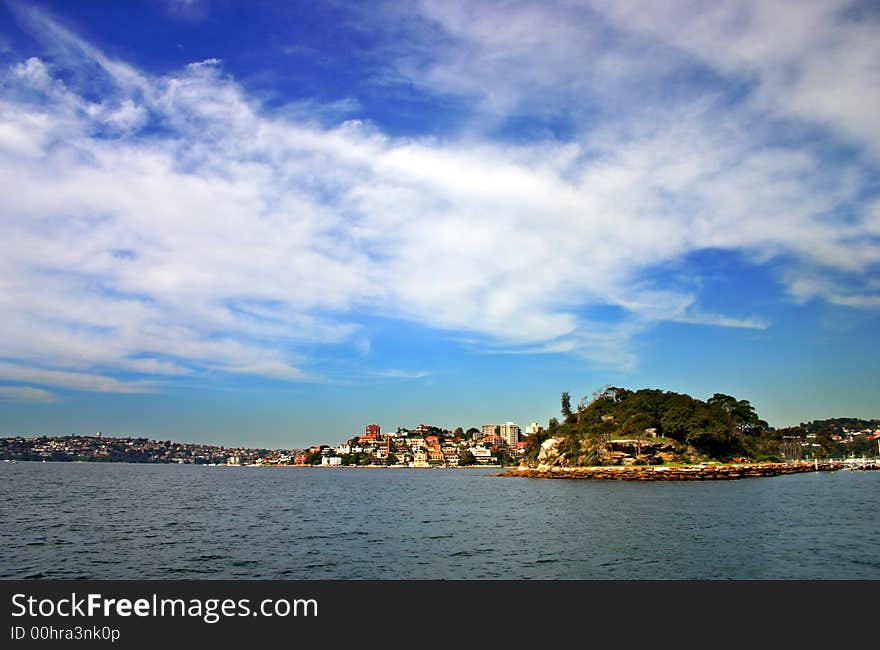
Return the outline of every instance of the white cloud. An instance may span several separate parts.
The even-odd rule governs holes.
[[[396,369],[390,369],[377,372],[376,375],[382,377],[409,379],[418,379],[427,377],[431,375],[431,373],[427,371],[408,371]]]
[[[109,377],[87,373],[76,373],[27,367],[5,362],[0,362],[0,380],[28,383],[97,392],[130,393],[140,393],[151,392],[155,389],[151,382],[141,381],[122,381]]]
[[[880,126],[875,115],[880,102],[880,38],[880,16],[856,2],[844,0],[785,0],[774,2],[731,0],[695,4],[687,0],[648,5],[636,2],[612,0],[593,0],[592,4],[618,28],[648,36],[677,47],[722,72],[757,84],[754,100],[758,107],[828,126],[857,144],[865,146],[880,157]]]
[[[165,10],[170,17],[190,22],[200,22],[205,19],[210,13],[211,5],[210,0],[164,0]]]
[[[732,318],[727,316],[715,314],[698,312],[683,316],[675,320],[678,322],[696,324],[747,329],[752,329],[763,330],[768,328],[769,324],[767,320],[761,317],[743,318]]]
[[[49,392],[43,389],[36,388],[29,386],[8,386],[4,385],[0,387],[0,401],[7,401],[31,403],[52,403],[56,401],[54,396]]]
[[[749,103],[756,113],[798,118],[829,129],[880,156],[880,127],[875,117],[880,100],[880,38],[880,16],[872,9],[852,0],[735,0],[647,3],[628,0],[548,1],[539,3],[514,0],[425,0],[414,6],[391,2],[380,16],[381,21],[405,21],[415,45],[396,57],[397,72],[403,79],[436,92],[463,96],[480,101],[483,120],[502,119],[514,114],[566,116],[588,130],[598,115],[606,119],[641,105],[660,110],[682,97],[694,96],[686,75],[705,77],[708,70],[730,87],[749,89]]]
[[[631,339],[661,321],[763,329],[770,324],[746,304],[743,313],[720,314],[704,309],[695,288],[656,273],[691,253],[710,248],[735,251],[759,263],[778,259],[787,269],[781,279],[795,297],[821,296],[832,302],[870,307],[876,303],[866,279],[880,261],[876,207],[863,204],[865,161],[850,159],[827,164],[820,149],[769,144],[772,127],[754,119],[759,106],[813,120],[801,109],[784,110],[763,96],[740,107],[715,94],[677,97],[593,123],[576,114],[572,138],[512,144],[485,137],[487,110],[498,119],[520,111],[560,110],[572,98],[624,97],[630,81],[644,79],[657,67],[672,69],[698,47],[597,3],[596,8],[621,31],[611,37],[598,14],[564,5],[505,6],[505,21],[498,4],[426,4],[423,17],[448,37],[433,60],[402,55],[399,64],[436,91],[480,95],[479,128],[451,138],[394,138],[356,119],[324,127],[328,113],[304,105],[271,113],[246,94],[213,58],[157,78],[110,58],[35,9],[20,9],[31,27],[65,50],[68,65],[99,68],[112,88],[97,102],[38,58],[12,67],[0,101],[0,182],[11,191],[0,206],[0,309],[0,379],[85,390],[132,392],[156,389],[148,380],[122,381],[111,376],[133,373],[167,379],[214,371],[257,375],[289,381],[311,380],[303,346],[351,342],[366,355],[370,345],[356,319],[362,309],[472,336],[490,351],[573,353],[598,364],[633,367]],[[753,66],[763,76],[795,56],[787,50],[767,56],[708,58],[725,75]],[[827,121],[872,150],[870,126],[842,127],[832,106]],[[595,305],[618,308],[622,317],[612,326],[583,314]],[[647,63],[639,55],[653,41],[657,56]],[[846,291],[826,279],[831,275],[846,278]],[[853,64],[853,75],[865,79],[865,66]],[[583,59],[593,53],[596,63],[584,72]],[[477,54],[486,66],[467,65]],[[806,48],[803,38],[785,47]]]

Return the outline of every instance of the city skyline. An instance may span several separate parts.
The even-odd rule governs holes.
[[[429,424],[451,429],[494,422],[541,423],[559,415],[559,394],[570,391],[574,403],[607,385],[668,390],[706,399],[717,392],[748,400],[774,428],[834,417],[878,418],[880,334],[880,11],[864,2],[673,2],[658,8],[627,2],[394,2],[293,4],[142,0],[123,3],[8,0],[0,4],[0,179],[8,190],[0,202],[0,435],[112,432],[269,448],[324,443],[373,421],[392,428]]]

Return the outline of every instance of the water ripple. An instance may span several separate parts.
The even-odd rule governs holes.
[[[39,463],[0,464],[0,486],[5,498],[0,504],[0,578],[54,579],[225,578],[304,579],[591,579],[614,578],[649,579],[879,579],[880,567],[875,551],[880,540],[880,517],[875,502],[880,473],[844,472],[787,476],[770,480],[668,484],[574,481],[521,481],[494,477],[482,470],[422,471],[418,470],[322,472],[291,469],[268,473],[252,467],[223,473],[196,466]]]

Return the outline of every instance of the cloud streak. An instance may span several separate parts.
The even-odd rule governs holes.
[[[0,362],[0,379],[7,381],[14,381],[67,388],[78,390],[98,392],[127,393],[144,393],[153,391],[153,385],[147,381],[131,382],[122,381],[109,377],[86,373],[76,373],[25,367],[15,364]]]
[[[388,369],[390,370],[378,371],[376,374],[377,376],[390,378],[413,379],[419,379],[427,377],[431,375],[431,373],[426,371],[408,371],[396,369]]]
[[[12,402],[35,403],[39,403],[48,404],[56,401],[55,397],[49,391],[29,386],[0,386],[0,401]]]

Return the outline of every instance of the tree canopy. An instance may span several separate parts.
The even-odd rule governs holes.
[[[582,399],[576,418],[572,412],[569,392],[562,393],[562,413],[565,418],[562,423],[551,422],[546,433],[527,440],[527,457],[536,457],[541,444],[549,436],[563,437],[562,448],[573,462],[595,460],[597,450],[613,439],[641,440],[650,437],[667,438],[681,454],[722,460],[737,457],[772,459],[778,455],[778,445],[766,422],[760,419],[749,401],[718,393],[704,402],[689,395],[655,389],[642,389],[634,391],[619,387],[608,386],[592,395],[592,400]]]

